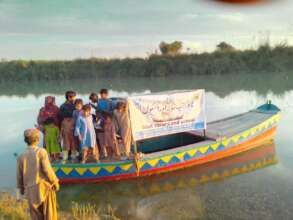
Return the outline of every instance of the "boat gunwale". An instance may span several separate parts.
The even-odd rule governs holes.
[[[170,156],[176,154],[177,154],[191,150],[198,150],[198,148],[205,147],[206,147],[212,144],[219,143],[228,139],[232,139],[232,138],[248,131],[252,129],[255,129],[260,126],[264,124],[275,116],[277,116],[281,114],[278,112],[273,114],[272,115],[272,116],[260,123],[253,127],[248,128],[234,135],[228,137],[226,136],[218,140],[209,140],[209,139],[195,143],[187,145],[174,148],[158,152],[150,153],[145,156],[148,156],[149,154],[150,158],[146,157],[141,160],[141,161],[145,161],[148,159],[152,159],[159,158],[163,156]],[[156,154],[160,154],[162,152],[166,152],[168,151],[175,151],[172,153],[173,152],[171,152],[168,154],[164,154],[157,157],[151,157],[152,156]],[[251,112],[251,111],[248,112],[240,114],[239,115],[245,114]],[[242,143],[248,141],[246,140],[243,141],[239,143]],[[201,144],[204,142],[208,142],[209,143]],[[260,134],[263,133],[262,131]]]
[[[105,176],[97,178],[96,177],[82,178],[83,181],[88,182],[92,182],[115,181],[127,179],[133,179],[133,178],[146,176],[155,175],[163,173],[169,172],[186,168],[196,165],[199,165],[208,162],[214,161],[216,160],[225,158],[226,156],[216,154],[212,154],[207,162],[205,157],[184,161],[180,163],[177,163],[164,167],[155,168],[150,170],[143,171],[138,174],[139,173],[129,173],[112,176]],[[235,146],[239,146],[238,147],[236,151],[230,152],[233,148],[233,147],[225,149],[226,150],[223,151],[225,155],[229,150],[231,156],[250,150],[256,147],[256,143],[249,145],[249,148],[245,147],[245,149],[244,150],[245,143],[241,143]],[[63,178],[65,179],[60,179],[61,183],[65,184],[68,183],[80,183],[80,179],[78,178]],[[263,133],[271,133],[276,131],[276,126],[272,127]],[[261,134],[257,136],[252,138],[253,139],[258,139],[258,137],[263,135]]]
[[[164,150],[157,152],[147,154],[146,153],[144,158],[140,159],[139,162],[146,162],[150,160],[157,159],[164,157],[172,156],[176,155],[192,150],[199,150],[200,148],[207,147],[211,145],[219,143],[220,144],[224,141],[226,141],[235,137],[250,130],[257,129],[255,128],[260,127],[264,124],[271,120],[275,117],[279,117],[280,116],[280,112],[276,112],[274,113],[270,113],[271,115],[272,116],[253,127],[250,127],[232,136],[228,137],[224,137],[219,140],[213,140],[209,139],[187,145],[181,146],[175,148]],[[98,163],[94,163],[82,164],[78,163],[66,164],[52,164],[53,169],[54,168],[86,168],[103,167],[127,165],[134,164],[134,160],[127,160],[123,161],[106,162]],[[237,116],[232,116],[218,121],[228,120]],[[239,116],[246,114],[252,111],[248,111],[248,112],[236,115]],[[239,142],[240,143],[247,142],[247,138],[246,140]],[[262,113],[260,114],[264,114],[266,113]],[[259,134],[263,133],[263,130],[262,132]],[[259,113],[261,112],[256,112]]]

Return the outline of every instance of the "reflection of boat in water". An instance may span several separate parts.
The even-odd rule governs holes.
[[[112,182],[92,184],[81,184],[63,187],[59,194],[62,199],[62,205],[65,209],[71,201],[77,201],[83,203],[95,203],[102,207],[110,203],[113,208],[119,210],[119,215],[125,216],[130,215],[140,215],[144,212],[143,216],[156,215],[165,216],[174,212],[184,205],[185,211],[193,215],[202,216],[203,208],[199,196],[194,189],[201,185],[216,181],[221,181],[236,175],[240,175],[262,169],[269,166],[277,163],[277,159],[275,153],[275,147],[274,143],[269,141],[256,148],[250,150],[227,158],[211,162],[206,164],[188,168],[171,173],[167,173],[160,175],[144,177],[136,180],[131,180],[120,182]],[[161,208],[165,206],[165,211]],[[169,212],[165,212],[167,207]],[[155,209],[156,213],[152,213]]]
[[[137,150],[144,153],[144,158],[137,160],[132,160],[94,164],[58,164],[52,165],[61,182],[65,183],[76,182],[95,182],[100,181],[125,179],[156,174],[176,170],[206,163],[212,161],[231,156],[254,148],[265,141],[273,139],[280,116],[279,108],[269,103],[258,108],[245,113],[234,116],[213,122],[207,124],[207,128],[204,133],[197,131],[177,133],[137,141]]]
[[[197,185],[204,184],[210,182],[223,180],[226,178],[251,172],[255,170],[263,168],[277,163],[277,159],[275,153],[275,146],[274,142],[269,141],[257,147],[248,151],[226,158],[218,160],[205,164],[188,168],[183,170],[177,171],[175,175],[167,174],[162,174],[162,175],[145,178],[141,180],[141,187],[139,188],[139,192],[144,195],[147,195],[164,191],[170,191],[179,188],[193,187]]]
[[[99,193],[112,193],[123,192],[130,196],[132,194],[135,196],[139,195],[143,196],[156,193],[159,193],[163,191],[170,191],[177,188],[193,187],[197,185],[215,181],[223,180],[233,176],[251,172],[277,163],[277,159],[276,155],[274,142],[269,141],[257,147],[248,151],[226,158],[218,160],[205,164],[188,168],[170,173],[166,173],[161,175],[149,176],[141,178],[136,181],[132,180],[116,183],[118,182],[112,182],[93,184],[86,184],[87,188],[82,184],[70,186],[63,188],[62,194],[68,190],[71,191],[75,189],[77,194],[79,190],[84,191],[89,191],[88,195]],[[130,191],[125,190],[130,188]],[[103,191],[100,191],[102,187]]]

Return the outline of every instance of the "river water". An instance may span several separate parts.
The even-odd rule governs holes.
[[[67,89],[75,89],[82,98],[86,101],[90,92],[97,91],[103,87],[109,88],[112,96],[126,96],[132,94],[177,89],[195,89],[202,88],[206,89],[207,120],[210,121],[250,110],[270,100],[282,109],[282,116],[274,143],[266,143],[252,151],[205,165],[162,175],[127,181],[63,186],[58,194],[58,200],[61,209],[68,209],[72,202],[91,203],[99,207],[111,206],[117,216],[123,219],[284,219],[293,219],[293,111],[293,79],[292,74],[268,74],[246,75],[209,76],[160,78],[102,79],[95,81],[56,82],[44,83],[9,83],[0,85],[0,135],[0,191],[13,191],[15,187],[15,172],[16,160],[13,154],[22,152],[25,147],[23,140],[23,130],[34,126],[38,111],[44,101],[44,97],[49,94],[56,96],[58,105],[64,101],[63,94]]]

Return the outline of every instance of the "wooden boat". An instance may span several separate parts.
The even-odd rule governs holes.
[[[76,184],[62,189],[59,193],[62,198],[62,203],[66,206],[72,202],[70,201],[76,201],[84,203],[91,201],[100,205],[104,202],[104,205],[108,205],[109,201],[100,201],[102,197],[113,198],[110,203],[120,210],[125,210],[129,211],[129,201],[137,203],[142,199],[150,196],[172,191],[176,190],[192,188],[204,184],[216,181],[223,181],[229,178],[262,169],[277,164],[278,161],[275,149],[275,145],[273,141],[269,141],[264,143],[257,147],[242,153],[208,163],[179,170],[175,173],[166,173],[158,175],[147,176],[130,181],[116,182],[118,181],[106,182],[102,182],[99,184]],[[108,196],[118,194],[120,199],[117,201],[115,196]]]
[[[123,161],[91,164],[54,164],[53,167],[61,183],[80,183],[127,179],[156,174],[172,171],[213,161],[234,155],[254,148],[264,142],[273,139],[275,135],[277,125],[280,118],[280,109],[271,103],[267,103],[251,111],[216,121],[207,123],[205,131],[189,131],[141,140],[137,141],[137,152],[141,152],[144,154],[143,158]]]

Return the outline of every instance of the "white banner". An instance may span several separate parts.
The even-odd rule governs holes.
[[[159,136],[165,135],[206,128],[205,105],[205,99],[204,90],[196,90],[192,91],[174,91],[165,93],[161,93],[138,96],[129,97],[128,101],[132,131],[133,137],[135,141]]]

